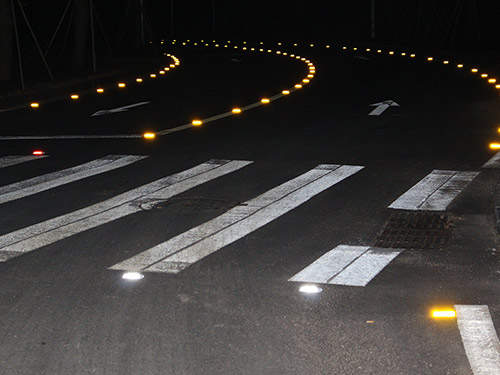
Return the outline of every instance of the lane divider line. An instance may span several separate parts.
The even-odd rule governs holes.
[[[48,157],[48,155],[22,155],[20,156],[9,156],[1,157],[0,160],[0,168],[3,168],[8,167],[22,163],[42,158]]]

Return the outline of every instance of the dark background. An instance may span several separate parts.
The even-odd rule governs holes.
[[[0,84],[5,88],[14,88],[19,80],[19,66],[11,8],[13,2],[23,64],[28,83],[47,79],[46,69],[19,6],[23,9],[56,80],[76,74],[74,67],[85,73],[106,70],[114,59],[157,54],[155,47],[164,38],[237,38],[290,41],[362,42],[456,52],[496,51],[500,49],[500,1],[467,0],[376,0],[322,1],[276,0],[272,1],[246,0],[231,1],[227,0],[117,0],[93,1],[94,11],[90,17],[89,0],[0,0],[0,28]],[[374,31],[372,35],[372,7],[375,3]],[[98,66],[94,69],[92,51],[94,49]],[[92,48],[92,28],[94,32],[95,49]]]

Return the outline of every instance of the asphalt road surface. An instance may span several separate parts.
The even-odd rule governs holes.
[[[496,139],[500,115],[498,90],[468,64],[461,68],[440,58],[372,50],[256,44],[254,50],[239,48],[178,42],[164,49],[180,60],[180,65],[153,79],[143,72],[143,82],[124,76],[125,89],[106,81],[104,93],[81,92],[78,100],[41,98],[39,109],[24,108],[0,113],[0,374],[133,374],[202,375],[298,374],[471,375],[500,373],[500,346],[495,329],[500,329],[500,246],[492,207],[500,182],[500,164],[488,144]],[[457,317],[437,320],[430,313],[436,307],[451,309]],[[191,127],[191,121],[230,113],[226,117]],[[317,72],[299,89],[293,88],[313,70]],[[139,280],[122,279],[125,272],[138,272]],[[159,133],[153,141],[141,137],[147,131]],[[254,104],[253,108],[232,115],[231,110]],[[45,156],[30,157],[33,150],[44,150]],[[264,97],[276,99],[265,105],[259,101]],[[306,56],[306,62],[289,55]],[[174,61],[165,55],[166,66]]]

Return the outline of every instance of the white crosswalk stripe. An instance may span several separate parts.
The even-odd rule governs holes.
[[[500,374],[500,343],[487,305],[455,305],[455,309],[457,313],[457,322],[468,360],[473,371],[474,375],[489,375]]]
[[[114,265],[109,268],[115,270],[178,273],[196,262],[267,224],[284,214],[304,203],[316,195],[363,169],[361,166],[318,165],[319,166],[228,211],[220,216],[179,235],[137,255]]]
[[[409,190],[390,205],[389,208],[395,209],[412,210],[439,211],[444,211],[448,206],[461,192],[480,172],[463,172],[443,170],[434,170]]]
[[[42,155],[38,156],[30,155],[26,155],[24,156],[9,156],[1,157],[0,160],[0,168],[2,168],[7,167],[26,162],[31,161],[36,159],[48,157],[48,155]]]
[[[126,166],[143,159],[148,156],[134,156],[111,155],[80,165],[62,170],[15,183],[6,186],[0,187],[0,204],[18,199],[50,189],[102,173]]]
[[[500,151],[499,151],[482,166],[482,168],[500,168]]]
[[[366,246],[356,246],[340,245],[322,256],[288,280],[294,282],[313,283],[364,287],[378,274],[395,258],[404,250],[400,249],[389,249],[373,248]]]
[[[73,235],[120,218],[151,207],[171,197],[194,187],[242,168],[253,162],[246,161],[212,160],[187,170],[155,181],[91,206],[0,236],[0,261],[4,261],[55,242]]]

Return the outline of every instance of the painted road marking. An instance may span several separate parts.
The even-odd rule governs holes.
[[[155,181],[104,201],[70,213],[0,236],[0,261],[4,261],[63,239],[84,231],[151,207],[189,189],[242,168],[253,162],[246,161],[211,160],[187,170]]]
[[[0,160],[0,168],[8,167],[11,166],[29,161],[30,161],[41,158],[48,157],[48,155],[43,155],[37,156],[31,155],[27,155],[25,156],[9,156],[1,157]]]
[[[65,140],[74,139],[76,140],[81,139],[128,139],[141,138],[144,136],[141,134],[120,134],[116,135],[39,135],[17,136],[0,136],[0,141],[21,140],[56,140],[67,139]]]
[[[459,194],[480,172],[463,172],[443,170],[434,170],[408,191],[391,204],[389,208],[397,209],[412,210],[445,211],[448,206]]]
[[[495,375],[500,374],[500,344],[488,307],[484,305],[455,305],[457,316],[457,322],[460,332],[465,350],[467,356],[474,375]]]
[[[370,106],[374,106],[377,107],[368,114],[370,116],[379,116],[383,113],[390,107],[399,106],[399,104],[391,100],[388,100],[383,102],[371,104]]]
[[[92,176],[119,168],[123,167],[138,161],[148,156],[138,156],[108,155],[108,156],[83,164],[70,168],[36,177],[1,187],[0,188],[0,204],[15,200],[44,191],[69,183]]]
[[[394,259],[404,250],[402,249],[389,249],[375,248],[364,246],[356,246],[340,245],[322,256],[288,280],[294,282],[301,282],[364,287]]]
[[[482,166],[482,168],[500,168],[500,151],[499,151]]]
[[[151,102],[140,102],[138,103],[129,105],[116,108],[108,110],[100,110],[91,115],[91,117],[93,116],[97,116],[111,114],[116,113],[125,112],[132,108],[149,104]]]
[[[109,268],[115,270],[177,273],[194,263],[249,234],[309,200],[316,195],[363,169],[363,167],[359,166],[320,165],[315,168],[244,203],[209,221],[139,254],[114,265]]]

